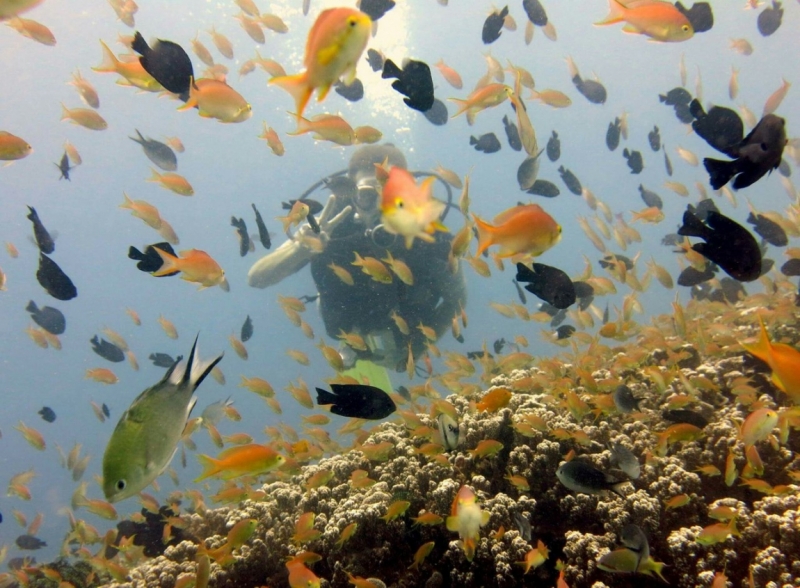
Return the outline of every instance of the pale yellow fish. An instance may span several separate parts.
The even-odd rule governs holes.
[[[68,109],[62,102],[62,121],[69,120],[75,124],[91,130],[105,130],[108,125],[103,117],[93,110],[84,108],[78,108]]]
[[[53,46],[57,43],[55,37],[48,27],[36,21],[29,19],[25,19],[18,17],[14,17],[7,21],[8,25],[24,36],[47,46]]]
[[[774,113],[780,105],[790,89],[791,83],[784,79],[783,78],[781,86],[770,95],[765,103],[762,115],[763,116]]]

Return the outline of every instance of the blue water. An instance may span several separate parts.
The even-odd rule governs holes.
[[[254,116],[244,123],[227,125],[176,110],[176,101],[115,84],[119,76],[90,71],[101,62],[101,38],[118,54],[117,34],[132,34],[106,3],[49,0],[24,16],[49,25],[59,44],[47,48],[0,26],[0,128],[25,138],[35,150],[28,158],[0,169],[0,240],[14,243],[21,252],[17,260],[0,251],[0,266],[8,277],[8,292],[0,292],[0,367],[3,404],[0,414],[0,488],[15,474],[33,468],[32,501],[0,496],[0,545],[8,545],[10,558],[21,555],[12,542],[25,531],[13,521],[12,508],[23,512],[30,522],[38,511],[46,515],[39,535],[49,546],[33,554],[42,562],[55,557],[68,526],[62,513],[77,485],[59,464],[56,444],[67,451],[78,441],[93,458],[85,474],[91,498],[100,498],[101,455],[117,420],[133,399],[163,374],[146,359],[152,351],[186,355],[197,332],[203,357],[226,351],[221,367],[228,380],[224,387],[209,379],[198,391],[198,409],[230,395],[244,417],[240,423],[221,422],[222,434],[245,431],[264,443],[263,428],[283,422],[299,428],[300,415],[308,414],[282,388],[300,376],[311,388],[333,374],[314,346],[321,336],[331,343],[313,304],[303,316],[317,334],[313,343],[287,320],[276,301],[277,295],[297,296],[316,292],[308,269],[265,291],[246,286],[247,269],[265,250],[240,258],[230,215],[243,216],[255,233],[250,202],[256,203],[274,235],[274,247],[280,244],[280,201],[297,196],[319,178],[344,168],[353,149],[284,134],[294,128],[291,97],[277,87],[268,87],[262,70],[239,79],[238,68],[254,54],[255,44],[232,17],[239,12],[234,3],[140,1],[135,26],[148,38],[167,38],[187,47],[195,34],[230,71],[228,82],[252,104]],[[656,98],[680,83],[679,62],[684,55],[691,93],[701,72],[704,102],[730,106],[727,85],[732,65],[741,70],[738,105],[745,104],[759,116],[764,101],[782,82],[798,80],[796,32],[800,23],[797,3],[786,2],[783,27],[769,39],[756,32],[756,11],[743,9],[744,1],[715,5],[715,28],[681,44],[662,44],[622,33],[619,26],[593,27],[607,12],[603,1],[550,2],[545,5],[559,35],[552,43],[538,29],[530,47],[522,41],[526,17],[519,3],[509,6],[519,28],[485,48],[479,33],[492,3],[454,1],[447,7],[421,0],[398,6],[383,19],[369,45],[398,62],[407,56],[433,64],[442,58],[461,73],[466,88],[457,92],[433,69],[437,98],[464,97],[485,70],[484,52],[529,69],[539,88],[561,89],[574,104],[560,111],[527,99],[528,111],[542,148],[555,128],[563,145],[559,163],[543,162],[540,177],[558,184],[563,193],[552,201],[519,193],[515,170],[524,157],[507,146],[500,120],[512,110],[506,105],[481,113],[471,129],[462,116],[439,128],[404,106],[399,96],[362,61],[357,72],[367,91],[363,101],[351,104],[332,92],[324,104],[312,104],[306,113],[338,112],[354,126],[370,123],[406,152],[411,169],[429,170],[439,163],[471,178],[472,211],[489,218],[520,201],[536,200],[563,226],[563,240],[540,259],[577,276],[588,257],[596,275],[605,275],[595,261],[601,256],[577,226],[576,215],[593,215],[583,200],[568,193],[555,172],[558,165],[568,166],[595,195],[630,222],[630,211],[645,208],[636,189],[640,182],[664,197],[666,220],[658,225],[634,224],[644,239],[622,252],[611,240],[608,251],[633,256],[640,251],[639,276],[651,254],[677,278],[678,258],[659,243],[664,234],[675,231],[687,203],[697,201],[696,180],[707,186],[706,173],[683,162],[673,150],[680,145],[702,157],[715,155]],[[179,249],[204,249],[225,268],[232,291],[202,290],[175,278],[158,280],[136,270],[126,249],[162,240],[152,229],[119,207],[123,192],[156,205],[181,238]],[[527,336],[533,356],[553,355],[561,350],[541,340],[542,325],[501,318],[487,303],[516,301],[510,265],[486,280],[467,267],[469,324],[463,346],[445,335],[438,347],[465,353],[501,337]],[[186,146],[177,171],[193,183],[195,196],[182,198],[148,181],[151,164],[129,136],[137,129],[155,139],[178,135]],[[261,54],[279,61],[290,74],[300,70],[306,33],[320,9],[334,4],[314,1],[306,18],[297,2],[260,6],[283,17],[291,31],[284,36],[267,31]],[[53,258],[77,284],[78,298],[64,303],[50,298],[35,280],[38,257],[25,205],[34,205],[48,230],[59,233]],[[97,88],[108,129],[97,133],[60,120],[61,106],[84,107],[68,82],[76,68]],[[23,331],[31,322],[24,309],[29,299],[61,309],[68,318],[61,351],[37,348]],[[721,211],[743,224],[749,199],[758,210],[783,210],[790,202],[776,172],[737,194],[738,208],[722,198],[714,198]],[[91,351],[88,340],[107,326],[124,335],[142,367],[135,372],[125,363],[112,366]],[[609,91],[606,105],[591,105],[572,87],[565,60],[571,54],[585,79],[596,73]],[[672,179],[689,186],[690,198],[680,198],[664,188],[663,154],[650,151],[646,134],[657,124],[676,171]],[[263,377],[273,384],[285,412],[274,416],[261,399],[237,385],[241,375]],[[667,291],[654,281],[639,298],[648,315],[669,312],[676,292],[685,304],[687,289]],[[59,181],[55,167],[67,139],[79,149],[84,164],[72,171],[72,182]],[[631,134],[613,154],[604,147],[607,123],[626,110]],[[247,345],[251,358],[243,362],[229,347],[227,336],[238,331],[249,313],[256,333]],[[500,138],[504,148],[493,156],[474,152],[468,137],[492,131]],[[258,137],[264,120],[279,131],[287,154],[278,159]],[[37,452],[12,428],[21,420],[45,434],[47,451]],[[230,62],[217,53],[206,31],[213,25],[233,41],[236,58]],[[121,381],[108,387],[83,378],[86,368],[112,367]],[[800,98],[792,88],[777,113],[786,118],[790,138]],[[621,154],[624,147],[640,150],[646,163],[642,175],[631,175]],[[746,37],[756,50],[747,58],[730,50],[730,38]],[[155,320],[161,313],[176,324],[181,338],[169,340]],[[174,461],[184,489],[200,470],[191,454],[186,472]],[[284,355],[287,348],[303,349],[312,359],[311,367],[302,367]],[[100,424],[90,408],[90,400],[109,405],[112,417]],[[217,453],[202,430],[194,435],[201,453]],[[594,303],[619,307],[629,288],[618,286],[619,294]],[[36,413],[44,404],[53,408],[59,419],[48,425]],[[117,505],[121,517],[140,510],[137,500],[130,499]],[[113,524],[80,511],[102,533]],[[139,312],[143,326],[135,326],[124,312],[128,306]],[[174,489],[170,479],[161,477],[161,498]],[[778,267],[785,260],[780,252],[771,251]],[[408,383],[405,375],[396,375],[393,384]],[[760,289],[758,282],[746,286],[750,294]],[[453,213],[450,229],[462,226]],[[346,421],[335,417],[331,432]],[[196,72],[203,65],[192,55]]]

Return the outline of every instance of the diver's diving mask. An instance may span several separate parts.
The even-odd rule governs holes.
[[[356,212],[356,217],[364,224],[370,226],[374,226],[380,213],[379,205],[380,189],[380,185],[376,177],[366,177],[358,180],[356,195],[354,201]]]

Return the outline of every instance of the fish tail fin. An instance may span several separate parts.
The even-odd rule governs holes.
[[[494,227],[473,213],[473,217],[478,234],[478,248],[475,255],[476,257],[482,254],[493,242],[493,237]]]
[[[317,394],[317,405],[331,405],[337,403],[337,397],[332,393],[320,388],[316,388]]]
[[[26,307],[26,311],[30,313],[34,313],[38,312],[38,308],[36,304],[33,300],[30,300],[27,306]]]
[[[155,169],[151,168],[151,174],[150,178],[147,179],[147,181],[154,182],[160,182],[162,179],[162,175],[158,172]]]
[[[760,314],[759,316],[760,329],[758,340],[754,343],[750,343],[746,344],[742,342],[739,343],[746,351],[765,362],[770,363],[772,351],[772,345]]]
[[[470,136],[469,144],[472,145],[474,145],[478,143],[478,141],[474,136]]]
[[[462,547],[465,554],[466,559],[471,562],[474,558],[477,545],[476,539],[473,537],[469,537],[462,540]]]
[[[189,386],[193,392],[202,382],[216,365],[222,358],[224,353],[211,360],[205,361],[200,360],[198,356],[197,344],[199,335],[195,339],[185,369],[181,375],[179,382],[179,386]]]
[[[135,131],[138,136],[138,138],[132,137],[128,137],[132,140],[142,145],[146,142],[143,136],[138,130],[139,129],[135,129]]]
[[[198,88],[196,84],[193,76],[190,76],[190,84],[188,97],[185,100],[185,104],[179,107],[177,110],[182,112],[198,106],[198,101],[197,92]],[[180,99],[184,100],[184,95],[182,94]]]
[[[682,226],[678,230],[678,234],[682,236],[690,236],[702,238],[708,240],[707,237],[709,233],[709,230],[693,212],[687,209],[684,213]]]
[[[296,114],[299,126],[299,121],[312,94],[313,90],[309,83],[307,71],[299,74],[288,76],[280,76],[272,78],[268,83],[277,85],[289,93],[294,98],[296,105]]]
[[[143,260],[146,256],[134,246],[129,246],[128,259],[139,260]]]
[[[393,78],[399,78],[402,74],[402,70],[390,59],[386,59],[381,76],[382,79]]]
[[[150,50],[149,46],[139,31],[136,31],[133,40],[131,44],[131,49],[143,56],[147,54]]]
[[[307,133],[313,131],[310,121],[301,116],[294,113],[287,113],[296,117],[297,121],[297,127],[295,131],[287,133],[287,135],[295,136]],[[291,205],[286,209],[291,210]]]
[[[221,468],[218,460],[203,454],[198,454],[198,460],[202,466],[203,470],[200,476],[194,480],[195,484],[220,472]]]
[[[709,179],[712,189],[719,190],[729,182],[738,171],[737,160],[728,161],[706,158],[703,161],[704,166],[709,175]]]
[[[626,7],[617,0],[609,0],[609,13],[606,18],[593,24],[598,26],[608,25],[621,22],[625,19]]]
[[[470,105],[467,100],[454,98],[449,98],[449,100],[457,104],[458,108],[457,112],[450,118],[454,118],[465,112],[469,111]]]
[[[62,103],[60,103],[62,108],[62,116],[61,121],[71,119],[71,113],[69,109]]]
[[[103,51],[103,60],[100,65],[90,68],[94,71],[104,73],[113,73],[118,71],[119,60],[117,58],[107,45],[102,40],[100,41]]]
[[[153,247],[153,248],[162,260],[162,266],[156,271],[152,275],[156,277],[160,277],[173,274],[181,271],[179,260],[179,258],[169,253],[162,250],[157,247]]]
[[[123,208],[132,209],[133,200],[124,192],[123,193],[123,194],[125,200],[119,207]]]

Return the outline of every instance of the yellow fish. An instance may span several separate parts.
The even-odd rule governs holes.
[[[771,379],[774,385],[788,395],[794,403],[800,403],[800,351],[786,344],[771,342],[761,317],[759,315],[760,331],[759,339],[754,343],[740,343],[745,350],[768,364],[772,371]]]
[[[468,561],[473,561],[481,527],[485,526],[490,518],[490,513],[481,509],[474,493],[468,486],[463,485],[459,490],[452,504],[451,515],[447,518],[446,523],[448,530],[459,533],[463,550]]]
[[[331,87],[340,77],[345,76],[345,84],[350,85],[355,80],[357,63],[366,46],[371,30],[372,22],[369,16],[357,10],[349,8],[334,8],[322,11],[314,23],[308,35],[304,60],[305,71],[297,75],[276,77],[271,79],[269,83],[278,85],[291,94],[295,100],[298,123],[311,96],[315,89],[319,89],[317,101],[323,101]]]

